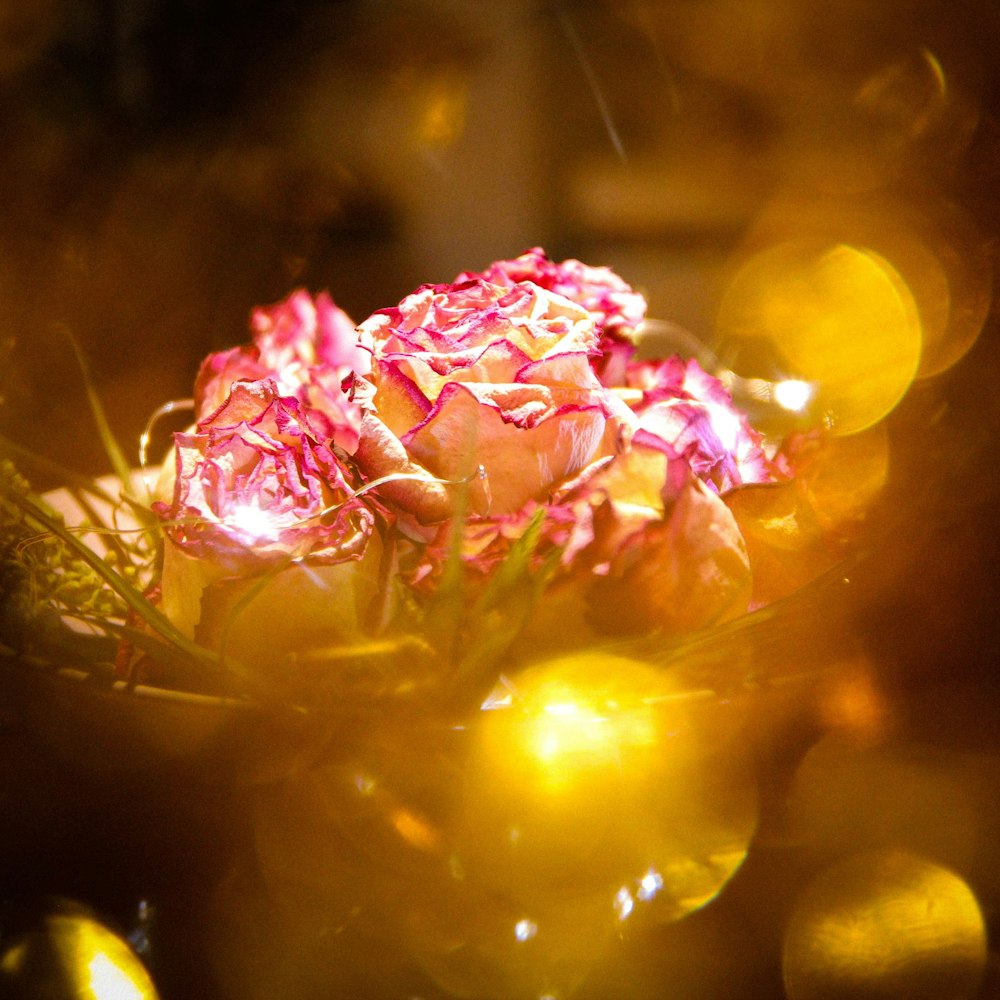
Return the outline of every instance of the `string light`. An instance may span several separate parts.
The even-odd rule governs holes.
[[[155,409],[150,416],[139,439],[139,448],[138,453],[139,467],[143,475],[143,482],[148,494],[152,492],[152,484],[147,473],[148,465],[148,450],[152,434],[157,424],[165,417],[176,412],[194,411],[195,403],[193,399],[170,400]]]
[[[796,413],[804,412],[813,398],[815,391],[811,383],[797,379],[786,379],[772,384],[771,389],[774,401],[785,410]]]

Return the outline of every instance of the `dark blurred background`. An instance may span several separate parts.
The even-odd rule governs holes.
[[[765,218],[787,227],[802,205],[885,207],[937,216],[958,204],[977,225],[975,254],[995,236],[999,11],[989,0],[950,4],[928,0],[837,0],[819,12],[801,0],[712,0],[470,4],[454,0],[40,0],[0,3],[0,431],[55,459],[93,473],[107,466],[82,404],[83,386],[63,329],[83,343],[112,423],[130,453],[151,409],[168,398],[188,395],[195,366],[206,352],[244,339],[247,311],[301,286],[328,290],[357,321],[414,288],[542,243],[552,254],[612,265],[649,296],[652,313],[711,341],[722,273],[731,255]]]

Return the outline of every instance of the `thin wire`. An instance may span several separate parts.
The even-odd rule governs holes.
[[[488,475],[484,465],[479,464],[474,471],[467,476],[456,480],[450,480],[429,476],[419,473],[398,473],[390,474],[371,481],[355,491],[351,491],[351,495],[346,500],[328,507],[319,512],[297,522],[299,524],[318,519],[335,512],[366,493],[385,484],[400,481],[411,481],[444,486],[457,486],[466,485],[477,479],[483,482],[488,495]]]
[[[557,14],[561,26],[579,62],[597,105],[599,113],[607,131],[612,144],[622,162],[627,162],[627,158],[621,138],[612,118],[608,104],[597,76],[585,51],[581,39],[566,10],[561,8]]]
[[[151,480],[147,473],[148,461],[148,451],[151,435],[157,423],[164,417],[178,411],[193,411],[195,406],[194,399],[170,400],[156,408],[150,416],[139,439],[139,465],[147,495],[152,493]]]

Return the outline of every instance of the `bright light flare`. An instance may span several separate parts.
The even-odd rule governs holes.
[[[706,403],[706,407],[712,427],[724,447],[730,451],[736,451],[742,429],[739,417],[734,411],[726,407],[713,403]]]
[[[514,935],[517,941],[521,942],[525,942],[530,940],[536,936],[538,932],[538,927],[537,923],[529,918],[524,918],[517,921],[514,930]]]
[[[618,920],[621,921],[627,920],[631,915],[634,909],[635,901],[628,887],[623,886],[615,894],[613,905],[613,910]]]
[[[149,995],[141,986],[136,983],[127,971],[119,966],[106,953],[98,952],[88,963],[89,980],[88,985],[95,1000],[143,1000]]]
[[[596,648],[539,663],[505,679],[475,722],[476,739],[465,765],[461,822],[454,842],[467,879],[530,906],[547,907],[555,898],[591,899],[614,924],[675,920],[710,901],[743,862],[758,816],[755,780],[737,733],[744,717],[742,709],[719,700],[712,691],[686,686],[670,671]]]
[[[226,518],[226,523],[245,536],[258,541],[273,541],[278,534],[274,520],[268,512],[260,507],[258,502],[255,500],[248,503],[235,505],[229,512]]]
[[[656,745],[657,733],[653,706],[641,688],[632,687],[635,678],[611,676],[594,690],[583,684],[577,686],[557,675],[543,676],[535,682],[519,688],[515,700],[518,708],[512,749],[527,764],[546,790],[568,789],[578,784],[583,777],[610,768],[614,770],[634,751]]]
[[[85,998],[89,1000],[156,1000],[157,992],[143,964],[124,940],[96,920],[86,915],[57,915],[49,916],[36,930],[24,934],[11,943],[0,958],[0,994],[6,996],[12,988],[17,995],[35,995],[35,989],[47,994],[58,983],[61,995]]]
[[[637,895],[640,900],[647,901],[653,898],[662,889],[664,884],[662,876],[656,870],[649,870],[640,880]]]
[[[773,384],[772,394],[775,402],[785,410],[794,413],[803,413],[808,407],[814,396],[814,388],[810,383],[799,379],[786,379]]]

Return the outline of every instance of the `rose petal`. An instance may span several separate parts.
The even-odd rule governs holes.
[[[540,287],[560,294],[582,306],[596,318],[600,332],[613,331],[629,334],[637,330],[645,318],[646,300],[609,268],[588,266],[573,258],[559,263],[552,261],[540,247],[533,247],[515,259],[494,262],[483,273],[465,272],[456,278],[456,282],[479,278],[498,284],[517,284],[523,282],[531,282]]]
[[[599,628],[610,634],[656,631],[671,633],[688,631],[720,623],[746,611],[750,602],[752,578],[745,544],[734,517],[719,497],[695,479],[691,479],[666,519],[648,523],[614,556],[608,576],[596,582],[590,596],[591,618]]]
[[[453,383],[446,386],[427,419],[404,438],[405,449],[428,470],[447,480],[461,480],[473,476],[478,466],[485,467],[486,481],[472,483],[470,494],[474,513],[498,515],[513,513],[530,499],[543,499],[556,486],[589,463],[594,456],[605,432],[606,416],[601,406],[562,407],[545,419],[521,426],[505,418],[506,411],[475,395],[466,384]]]
[[[661,362],[633,362],[627,366],[626,383],[643,394],[634,406],[641,432],[661,440],[676,456],[682,456],[696,476],[717,492],[724,493],[740,485],[775,481],[779,475],[763,450],[763,439],[736,408],[722,383],[707,373],[692,359],[685,362],[677,357]]]

